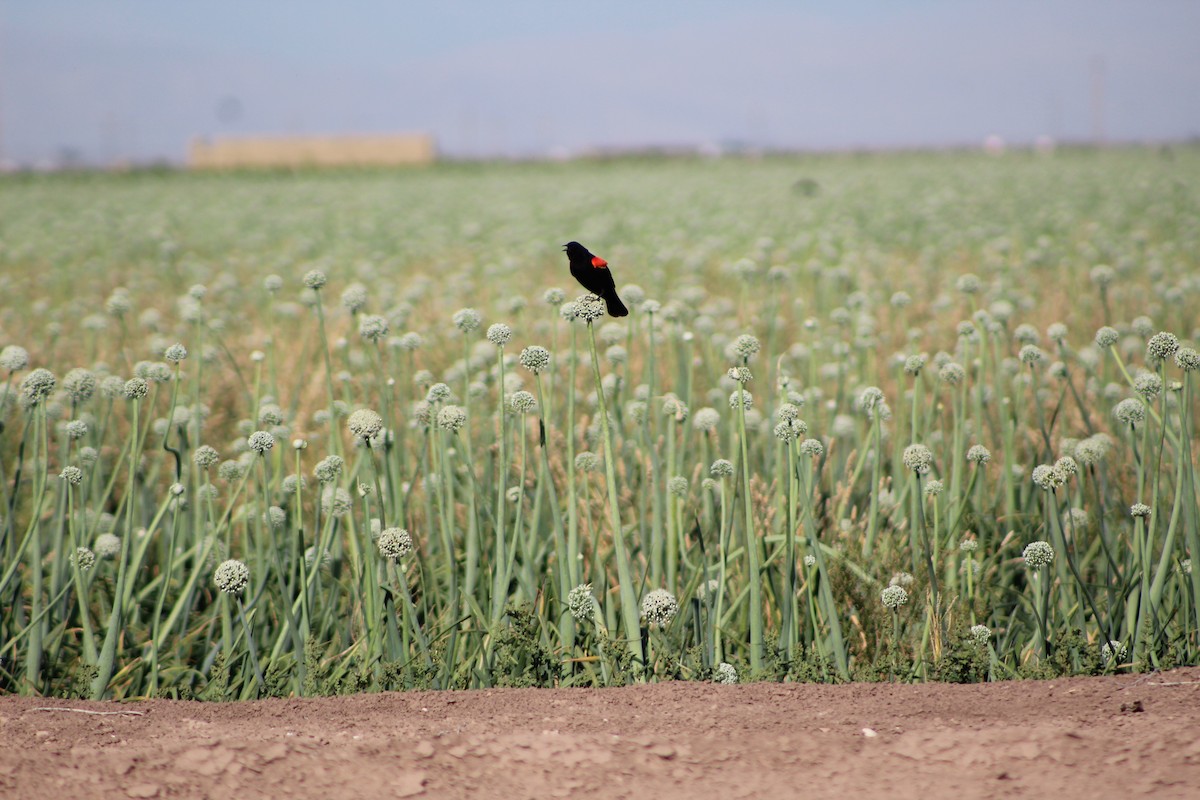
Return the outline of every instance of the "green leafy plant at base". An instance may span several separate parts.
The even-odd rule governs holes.
[[[505,687],[548,687],[556,685],[561,675],[561,667],[554,655],[542,641],[540,620],[534,611],[531,603],[507,607],[505,620],[494,634],[496,638],[495,659],[492,675],[493,685]]]

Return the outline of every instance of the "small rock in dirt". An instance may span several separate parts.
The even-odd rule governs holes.
[[[423,771],[410,771],[402,773],[395,778],[393,782],[396,797],[409,797],[418,795],[425,792],[426,773]]]
[[[1136,700],[1129,703],[1122,703],[1120,709],[1122,713],[1140,713],[1145,711],[1143,703],[1141,700]]]
[[[878,732],[871,728],[864,727],[862,730],[864,737],[871,738],[878,737]]]
[[[429,740],[423,740],[415,746],[413,751],[419,758],[430,758],[434,753],[434,746]]]
[[[153,784],[147,783],[132,785],[126,791],[127,795],[132,798],[153,798],[159,795],[159,787]]]

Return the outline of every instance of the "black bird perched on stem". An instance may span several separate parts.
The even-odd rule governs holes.
[[[571,273],[584,288],[605,301],[609,315],[613,317],[623,317],[628,315],[629,311],[617,295],[614,280],[605,260],[594,255],[578,242],[571,241],[564,246],[564,250],[568,255]]]

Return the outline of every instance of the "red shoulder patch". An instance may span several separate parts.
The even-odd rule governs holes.
[[[608,265],[606,261],[598,256],[593,256],[592,261],[592,266],[595,268],[601,268],[599,269],[607,268]]]

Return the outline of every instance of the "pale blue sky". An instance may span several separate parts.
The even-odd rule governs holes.
[[[1171,140],[1200,135],[1200,3],[1195,0],[881,0],[853,2],[785,2],[781,0],[624,2],[391,2],[364,0],[337,3],[269,0],[0,0],[0,156],[23,163],[50,160],[69,147],[93,163],[121,158],[181,160],[190,136],[223,134],[430,131],[448,155],[521,155],[594,147],[740,142],[782,148],[908,147],[972,144],[993,133],[1020,143],[1044,134],[1067,140],[1090,140],[1094,131],[1092,66],[1103,61],[1103,131],[1109,140]]]

